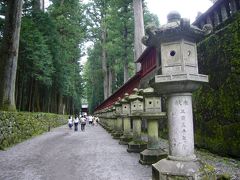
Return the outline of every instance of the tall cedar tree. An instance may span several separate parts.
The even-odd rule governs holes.
[[[5,25],[3,37],[3,40],[0,52],[0,57],[1,61],[0,68],[1,66],[0,72],[3,74],[0,76],[1,80],[2,86],[0,89],[0,109],[7,110],[16,110],[15,99],[15,86],[17,67],[18,55],[19,41],[21,22],[22,4],[22,0],[8,0],[7,3],[7,8],[5,18]]]

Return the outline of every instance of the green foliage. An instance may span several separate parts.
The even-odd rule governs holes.
[[[85,88],[85,97],[86,97],[89,104],[89,108],[90,112],[93,112],[94,108],[102,102],[103,98],[103,83],[102,85],[103,79],[103,74],[101,70],[101,63],[100,56],[98,55],[100,52],[100,44],[96,44],[94,50],[95,48],[95,51],[89,49],[88,54],[88,60],[85,65],[83,75],[83,76],[85,84],[84,90]]]
[[[240,16],[238,13],[234,21],[223,29],[218,31],[203,41],[198,45],[199,61],[200,72],[209,75],[209,84],[203,86],[195,95],[196,133],[196,141],[197,145],[221,154],[239,157],[240,143],[240,111],[239,113],[240,105],[240,93],[239,89],[240,85],[240,40],[240,32],[239,28],[240,20]]]
[[[33,78],[38,81],[45,85],[51,85],[52,83],[53,65],[52,57],[45,38],[41,32],[38,29],[36,25],[31,17],[24,17],[22,20],[22,27],[20,39],[19,61],[19,66],[20,70],[24,70],[26,72],[23,74],[29,78]]]
[[[0,128],[1,126],[0,133],[0,149],[3,149],[23,141],[32,137],[43,133],[55,127],[66,124],[66,121],[67,117],[65,116],[53,114],[41,113],[12,112],[8,112],[0,111]]]
[[[123,85],[124,77],[124,66],[128,66],[129,77],[134,76],[134,59],[133,55],[134,31],[134,17],[133,13],[132,0],[123,1],[121,0],[111,0],[107,1],[101,0],[91,0],[87,5],[86,15],[88,18],[88,32],[89,38],[94,44],[91,49],[88,50],[88,61],[84,68],[84,78],[86,82],[85,87],[85,93],[87,97],[91,111],[93,111],[103,100],[103,79],[104,75],[102,69],[101,59],[102,55],[102,50],[105,49],[107,54],[107,66],[108,70],[113,72],[112,90],[114,92]],[[144,19],[146,24],[150,24],[150,21],[155,21],[151,23],[158,25],[158,21],[155,15],[151,14],[148,10],[145,10]],[[107,33],[107,37],[104,43],[101,35],[102,31],[106,29]]]
[[[58,52],[59,58],[55,59],[56,71],[54,75],[55,84],[60,94],[64,96],[68,96],[72,97],[75,105],[79,109],[81,103],[82,93],[82,78],[80,74],[81,70],[81,67],[79,63],[81,52],[82,46],[86,37],[86,33],[85,29],[86,27],[85,22],[85,18],[83,14],[83,9],[84,7],[78,0],[66,1],[61,5],[61,1],[55,0],[49,8],[49,13],[56,27],[58,35]]]
[[[53,1],[47,12],[43,12],[39,9],[35,0],[24,0],[22,24],[20,39],[19,60],[16,86],[17,88],[16,93],[17,105],[19,110],[38,111],[63,112],[63,108],[64,106],[69,113],[74,113],[73,111],[79,111],[81,103],[83,81],[80,73],[82,69],[79,62],[82,51],[82,46],[86,37],[85,27],[85,17],[83,13],[83,4],[77,0],[67,1],[61,1],[57,0]]]

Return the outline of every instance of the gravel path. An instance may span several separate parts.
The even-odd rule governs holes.
[[[53,130],[40,136],[31,139],[17,145],[5,151],[0,151],[0,180],[71,180],[146,180],[151,179],[151,166],[143,166],[138,163],[139,158],[139,154],[129,153],[126,150],[126,146],[119,145],[117,140],[113,140],[111,136],[103,129],[100,126],[94,127],[87,126],[85,132],[74,132],[65,126]]]

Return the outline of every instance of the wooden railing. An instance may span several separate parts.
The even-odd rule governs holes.
[[[199,16],[193,24],[201,29],[202,29],[205,24],[210,24],[214,27],[216,27],[228,19],[232,16],[238,11],[240,10],[240,0],[218,0],[216,3],[203,14]]]
[[[156,48],[150,47],[148,47],[140,57],[138,60],[139,63],[141,63],[141,77],[143,77],[153,70],[154,69],[155,69],[157,64],[156,59]]]

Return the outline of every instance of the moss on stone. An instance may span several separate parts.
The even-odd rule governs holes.
[[[217,180],[230,180],[231,178],[229,174],[221,174],[223,175],[218,175],[217,178]]]
[[[147,144],[147,142],[146,141],[138,140],[139,141],[135,140],[133,142],[132,140],[129,144],[133,145],[135,144],[144,145],[142,144]]]
[[[204,148],[221,155],[228,155],[240,158],[239,150],[240,152],[240,117],[239,113],[240,105],[240,93],[239,89],[240,85],[240,58],[240,53],[239,49],[240,45],[240,31],[239,27],[240,21],[240,13],[236,13],[236,15],[232,18],[230,22],[226,22],[223,29],[220,29],[198,44],[198,49],[199,71],[200,73],[209,75],[209,83],[202,86],[198,91],[194,93],[194,102],[195,128],[195,141],[198,146]]]
[[[53,114],[47,113],[38,113],[16,112],[12,112],[0,111],[0,149],[2,150],[15,144],[21,142],[34,136],[36,136],[45,132],[50,128],[53,128],[67,123],[66,122],[67,117],[62,115]]]

